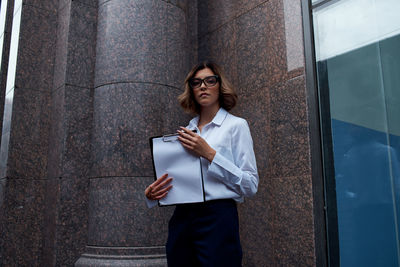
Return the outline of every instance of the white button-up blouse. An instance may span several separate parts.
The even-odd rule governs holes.
[[[192,119],[187,127],[189,130],[197,130],[197,132],[216,152],[213,161],[210,163],[207,159],[201,158],[205,197],[206,201],[218,199],[233,199],[239,202],[243,202],[244,196],[249,197],[253,195],[257,192],[258,184],[259,180],[254,152],[252,139],[247,121],[229,113],[221,107],[212,121],[203,127],[201,133],[198,128],[199,115]],[[149,207],[156,205],[157,201],[150,201],[146,199]]]

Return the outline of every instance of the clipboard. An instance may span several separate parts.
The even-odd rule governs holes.
[[[178,134],[168,134],[170,135],[157,136],[149,138],[155,181],[159,177],[168,172],[169,177],[173,177],[171,190],[169,192],[166,197],[158,201],[158,206],[166,206],[191,203],[205,202],[204,180],[203,179],[202,166],[200,157],[194,155],[184,148],[178,140]]]

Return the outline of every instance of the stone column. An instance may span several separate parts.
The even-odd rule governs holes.
[[[9,54],[8,62],[1,63],[8,64],[8,68],[2,68],[2,79],[6,79],[3,71],[7,71],[6,88],[1,82],[1,89],[5,94],[3,121],[0,154],[0,176],[1,190],[0,197],[1,201],[0,206],[1,211],[0,226],[1,245],[0,266],[42,266],[42,258],[44,231],[46,224],[44,213],[45,206],[44,197],[47,180],[47,158],[49,127],[49,100],[51,95],[53,62],[55,50],[56,20],[57,16],[54,1],[49,0],[41,1],[8,1],[8,5],[14,5],[13,9],[9,6],[7,18],[10,27],[4,37],[9,40],[9,35],[11,30],[11,42],[4,45]],[[5,5],[5,0],[0,2]]]
[[[166,266],[165,247],[167,231],[167,223],[172,210],[168,208],[154,208],[149,210],[146,206],[143,192],[146,186],[154,180],[149,145],[149,137],[175,131],[181,125],[185,124],[188,119],[179,108],[176,98],[181,92],[180,88],[189,64],[187,37],[187,4],[183,1],[163,1],[159,0],[147,1],[113,0],[109,1],[99,0],[96,60],[95,72],[92,155],[93,165],[91,169],[89,191],[89,218],[88,241],[86,251],[76,263],[76,266]]]
[[[87,242],[88,216],[88,195],[89,171],[91,164],[91,148],[93,92],[96,39],[97,0],[61,0],[54,3],[57,14],[57,21],[53,81],[50,98],[50,127],[48,140],[49,144],[48,154],[47,175],[44,202],[45,225],[44,229],[42,266],[72,266],[85,250]]]

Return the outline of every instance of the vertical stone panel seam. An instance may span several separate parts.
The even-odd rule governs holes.
[[[200,36],[200,34],[198,37],[199,39],[206,38],[204,37],[215,32],[222,28],[228,24],[232,23],[233,22],[242,16],[258,8],[263,5],[273,0],[267,0],[269,1],[265,1],[242,13],[234,15],[231,19],[223,23],[214,29],[213,29],[210,31],[208,31],[204,34]]]
[[[61,12],[63,9],[67,7],[69,3],[66,1],[60,8],[60,5],[57,9],[57,14]]]
[[[63,10],[67,8],[69,3],[65,2],[63,6],[58,8],[57,13],[57,19],[56,38],[56,43],[54,61],[54,74],[57,72],[55,70],[60,67],[59,66],[55,64],[56,63],[57,53],[59,49],[62,49],[56,44],[58,43],[58,39],[61,38],[62,32],[61,33],[60,19],[59,17]],[[54,84],[56,83],[54,75],[53,74],[53,90],[57,91],[64,85],[66,77],[66,68],[64,74],[63,72],[64,78],[64,82],[59,84]],[[65,41],[67,45],[68,43],[69,35],[69,31],[70,19],[68,19],[68,25],[66,25],[66,29],[63,29],[67,32]],[[66,55],[65,60],[67,60],[68,56],[68,51],[66,51]],[[69,17],[70,15],[70,9],[68,15]]]
[[[72,0],[73,3],[73,1],[78,2],[83,5],[94,8],[98,9],[97,8],[99,7],[96,5],[92,5],[86,2],[78,0]]]

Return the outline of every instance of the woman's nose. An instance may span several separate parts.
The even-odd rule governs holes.
[[[200,86],[200,89],[203,90],[204,90],[206,89],[206,85],[204,81],[203,80]]]

